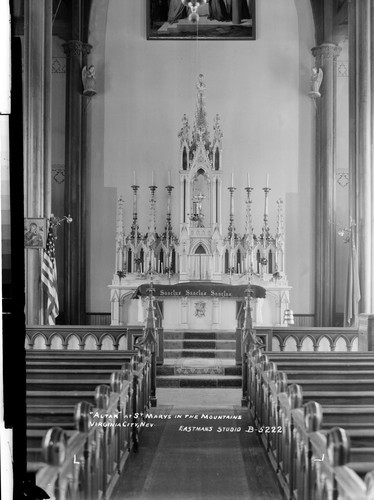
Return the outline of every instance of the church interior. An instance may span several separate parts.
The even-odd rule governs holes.
[[[1,7],[10,42],[0,62],[5,76],[0,101],[2,279],[2,334],[1,489],[5,498],[46,498],[73,500],[233,499],[374,500],[374,213],[374,6],[371,0],[141,0],[10,0]]]

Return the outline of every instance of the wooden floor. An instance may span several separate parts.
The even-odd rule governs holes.
[[[233,500],[281,500],[282,496],[264,450],[256,434],[245,432],[251,423],[248,411],[240,407],[241,389],[157,389],[158,406],[151,412],[165,418],[148,419],[155,426],[143,429],[138,452],[131,455],[113,494],[113,500],[135,499],[140,500],[170,499],[183,500],[208,500],[212,499]]]

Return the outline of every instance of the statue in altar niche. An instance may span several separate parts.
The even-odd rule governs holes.
[[[196,227],[204,227],[203,221],[204,219],[204,215],[202,211],[202,201],[207,197],[201,193],[198,194],[198,195],[193,198],[193,212],[191,216],[190,217],[191,221],[195,222],[196,223]]]

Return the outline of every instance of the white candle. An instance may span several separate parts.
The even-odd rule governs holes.
[[[133,184],[136,185],[136,174],[134,170],[133,173]]]
[[[234,187],[234,175],[232,172],[231,177],[231,187]]]
[[[250,187],[250,175],[251,174],[247,173],[247,187]]]
[[[168,172],[168,185],[171,185],[171,178],[170,169]]]
[[[152,181],[151,185],[154,186],[154,171],[152,171]]]
[[[269,174],[267,174],[266,179],[266,186],[268,189],[269,185]]]

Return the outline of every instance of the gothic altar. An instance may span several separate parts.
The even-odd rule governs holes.
[[[124,199],[120,196],[117,207],[116,234],[116,268],[110,285],[111,315],[111,325],[139,326],[144,324],[148,302],[146,290],[151,280],[155,287],[160,319],[165,330],[236,330],[237,318],[248,285],[252,285],[252,316],[254,326],[286,326],[285,311],[289,309],[289,293],[290,289],[284,267],[284,251],[285,237],[282,199],[276,202],[277,220],[275,234],[271,233],[268,221],[270,188],[267,184],[264,190],[264,212],[260,235],[256,236],[252,217],[251,183],[246,186],[245,217],[245,230],[243,235],[238,234],[235,227],[234,198],[236,189],[233,184],[227,188],[230,202],[229,225],[223,229],[222,210],[222,141],[223,136],[218,113],[214,119],[212,140],[209,131],[205,106],[205,84],[200,74],[197,85],[197,103],[192,131],[186,114],[182,120],[182,127],[178,135],[180,145],[178,198],[180,199],[177,231],[173,226],[174,215],[171,211],[171,199],[174,188],[169,180],[166,190],[167,204],[164,228],[160,230],[156,225],[156,188],[152,179],[149,202],[149,221],[147,231],[142,233],[139,228],[137,195],[139,188],[134,177],[132,188],[132,206],[133,214],[131,227],[127,230],[124,224]]]

